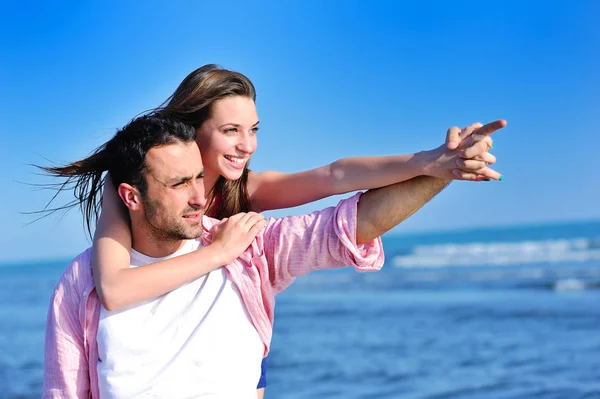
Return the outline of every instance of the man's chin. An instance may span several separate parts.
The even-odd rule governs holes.
[[[191,229],[187,231],[185,235],[187,237],[184,239],[196,239],[200,237],[202,235],[203,231],[202,224],[201,224],[195,229]]]

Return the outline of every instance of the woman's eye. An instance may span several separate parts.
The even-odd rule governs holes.
[[[258,132],[259,128],[260,127],[256,127],[252,129],[252,132],[255,134]]]
[[[225,129],[225,133],[233,133],[237,132],[237,128],[231,127],[233,128],[229,128]]]

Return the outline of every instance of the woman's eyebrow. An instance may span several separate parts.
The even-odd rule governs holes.
[[[228,122],[230,123],[226,123],[219,126],[219,128],[222,128],[226,126],[231,126],[239,128],[243,127],[242,126],[242,125],[238,123],[234,123]],[[257,121],[251,126],[253,127],[257,126],[260,122],[261,121]]]

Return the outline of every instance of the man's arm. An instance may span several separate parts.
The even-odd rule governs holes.
[[[340,201],[336,207],[331,207],[311,214],[269,220],[267,227],[258,236],[253,244],[252,264],[259,269],[268,269],[268,279],[275,294],[286,288],[297,277],[314,270],[348,266],[353,265],[358,271],[377,271],[383,264],[383,250],[379,236],[404,220],[419,209],[445,187],[451,180],[452,170],[449,166],[465,160],[472,160],[487,150],[489,140],[484,129],[478,136],[470,141],[466,140],[465,148],[449,150],[445,144],[443,150],[438,149],[428,153],[426,157],[445,167],[439,168],[446,174],[436,177],[428,177],[422,176],[390,186],[377,189]],[[477,180],[477,176],[472,176],[469,180]],[[475,160],[485,166],[485,161]],[[490,126],[498,126],[494,122]]]
[[[368,242],[388,231],[402,222],[423,206],[447,186],[452,181],[448,178],[420,176],[413,179],[370,191],[362,195],[358,204],[357,215],[356,243],[360,244]],[[473,140],[465,140],[458,149],[450,150],[444,146],[426,154],[426,158],[431,158],[439,162],[442,158],[444,163],[457,163],[465,162],[465,159],[480,159],[481,155],[486,152],[490,141],[488,137],[493,132],[506,126],[506,121],[500,120],[483,125],[475,123],[464,129],[453,127],[448,130],[448,136],[455,135],[477,137]],[[476,180],[476,176],[472,174],[471,179]],[[486,167],[484,162],[481,167]]]
[[[379,236],[405,219],[417,210],[448,184],[449,180],[429,177],[418,177],[411,180],[353,196],[339,202],[336,207],[330,207],[308,215],[302,215],[270,220],[266,229],[257,237],[255,253],[265,253],[265,261],[261,262],[259,257],[253,257],[252,261],[255,266],[267,269],[271,286],[275,295],[291,284],[295,278],[315,270],[352,266],[359,271],[375,271],[380,269],[384,262],[383,248]]]
[[[425,176],[420,176],[410,180],[374,190],[370,190],[362,195],[358,204],[356,239],[357,244],[366,243],[381,235],[396,226],[409,217],[423,206],[445,188],[452,180],[441,179]]]
[[[84,335],[83,328],[79,319],[79,306],[80,300],[74,287],[74,276],[69,274],[73,265],[70,265],[55,289],[51,300],[47,318],[44,359],[44,376],[42,398],[47,399],[90,398],[89,368],[84,346]]]

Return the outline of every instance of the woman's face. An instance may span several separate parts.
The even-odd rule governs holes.
[[[205,170],[205,183],[207,192],[212,189],[220,175],[229,180],[236,180],[240,178],[247,162],[256,149],[257,145],[257,139],[256,134],[259,122],[255,104],[252,99],[241,96],[234,96],[217,101],[212,106],[211,117],[204,122],[196,131],[196,141],[200,149]]]

